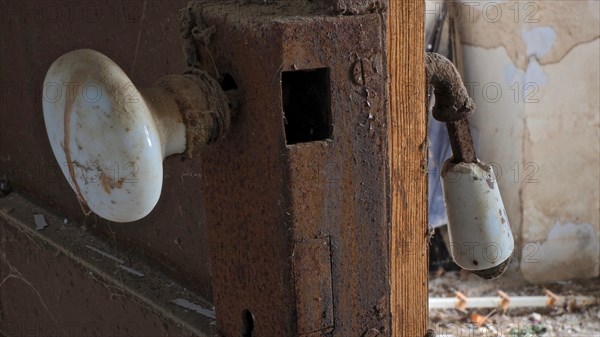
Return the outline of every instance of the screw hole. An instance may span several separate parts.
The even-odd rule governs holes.
[[[254,325],[254,317],[250,311],[246,310],[244,310],[242,314],[243,326],[244,326],[242,334],[242,337],[252,337],[253,333]]]
[[[219,82],[223,91],[226,91],[238,89],[237,84],[233,78],[229,73],[223,73]]]
[[[220,78],[219,83],[222,89],[227,96],[228,100],[228,105],[233,117],[238,114],[237,113],[239,105],[239,94],[237,84],[233,78],[229,73],[223,73]]]

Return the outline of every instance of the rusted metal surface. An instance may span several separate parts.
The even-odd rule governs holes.
[[[349,16],[313,20],[313,26],[296,23],[285,34],[284,41],[294,41],[285,45],[288,60],[282,67],[289,70],[296,63],[308,69],[323,66],[330,67],[330,95],[333,133],[330,141],[289,146],[291,189],[295,239],[312,238],[324,233],[331,237],[335,320],[334,336],[346,336],[360,334],[370,329],[380,329],[386,333],[390,318],[387,299],[389,295],[389,262],[385,175],[387,135],[385,100],[386,67],[384,61],[380,16],[376,14],[357,16]],[[352,79],[352,69],[358,60],[362,66],[362,84],[356,84]],[[348,31],[361,31],[361,35],[347,34]],[[310,299],[296,299],[303,302]]]
[[[446,123],[453,155],[453,161],[470,163],[478,161],[477,160],[468,119]]]
[[[126,250],[117,249],[111,244],[98,239],[89,233],[81,231],[78,222],[65,224],[62,217],[58,217],[14,193],[6,197],[0,197],[0,335],[7,337],[30,336],[202,336],[211,337],[215,336],[214,314],[210,304],[148,264],[141,256]],[[33,214],[44,217],[47,226],[43,228],[36,227]],[[180,306],[189,302],[194,305]]]
[[[437,120],[446,123],[449,135],[453,156],[453,161],[471,163],[477,160],[469,125],[468,118],[473,114],[475,107],[474,101],[470,98],[458,71],[451,61],[439,54],[433,53],[427,53],[426,58],[426,68],[427,82],[433,87],[435,96],[435,104],[433,108],[433,117]]]
[[[315,3],[319,4],[329,11],[334,14],[340,14],[351,15],[362,14],[377,11],[386,8],[388,0],[316,0]]]
[[[189,70],[185,75],[169,75],[161,77],[154,86],[166,91],[177,106],[176,110],[180,115],[186,127],[186,148],[185,153],[187,157],[191,158],[195,152],[200,152],[206,145],[216,141],[224,136],[228,130],[231,122],[231,114],[228,99],[217,81],[207,73],[198,69]]]
[[[331,269],[331,254],[329,238],[325,237],[297,242],[294,244],[293,259],[294,287],[296,298],[304,299],[304,301],[296,301],[296,308],[298,327],[298,335],[304,335],[316,332],[327,333],[334,329],[333,307],[333,301]]]
[[[378,13],[352,16],[322,16],[328,12],[307,2],[280,2],[263,4],[220,2],[196,2],[190,11],[200,27],[215,27],[210,46],[201,40],[197,41],[197,51],[206,70],[215,68],[232,76],[240,91],[240,109],[225,140],[209,148],[202,161],[203,174],[212,178],[205,181],[207,220],[212,262],[213,293],[219,331],[225,336],[236,336],[248,326],[243,319],[249,311],[253,319],[252,336],[352,336],[374,330],[389,334],[389,256],[385,172],[387,138],[385,100],[386,67],[384,61],[381,17]],[[282,73],[326,68],[328,92],[327,107],[331,116],[331,134],[325,139],[286,145],[283,101],[289,94],[282,87]],[[303,242],[317,242],[325,237],[330,239],[331,261],[328,274],[324,251],[299,249]],[[360,81],[352,80],[356,61],[361,63]],[[327,301],[327,285],[331,277],[332,307]],[[313,275],[314,281],[298,275]],[[309,282],[317,287],[309,290]]]

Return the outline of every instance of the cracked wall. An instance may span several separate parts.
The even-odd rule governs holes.
[[[449,14],[460,20],[465,70],[465,80],[477,105],[477,110],[472,122],[479,135],[481,159],[495,164],[500,186],[517,243],[516,255],[520,263],[520,272],[531,282],[593,277],[599,275],[600,242],[599,149],[599,113],[600,3],[596,1],[506,2],[464,2],[450,5]]]

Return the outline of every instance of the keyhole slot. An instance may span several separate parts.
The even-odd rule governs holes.
[[[251,337],[253,336],[254,324],[254,317],[250,311],[248,310],[244,310],[242,314],[243,328],[242,337]]]

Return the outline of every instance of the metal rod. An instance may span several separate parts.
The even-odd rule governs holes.
[[[558,296],[549,291],[546,291],[546,296],[509,296],[500,290],[497,297],[492,296],[484,297],[468,297],[458,291],[456,297],[442,298],[429,298],[429,309],[453,309],[464,310],[467,308],[502,308],[505,312],[508,308],[527,307],[552,307],[567,304],[579,307],[592,305],[598,302],[598,299],[588,296]]]
[[[469,163],[477,161],[476,155],[468,121],[468,117],[474,112],[475,106],[473,101],[469,96],[458,71],[452,62],[440,54],[432,53],[427,53],[426,62],[427,83],[433,87],[435,96],[435,104],[433,110],[433,116],[435,119],[446,123],[454,158],[453,162],[464,162]]]

